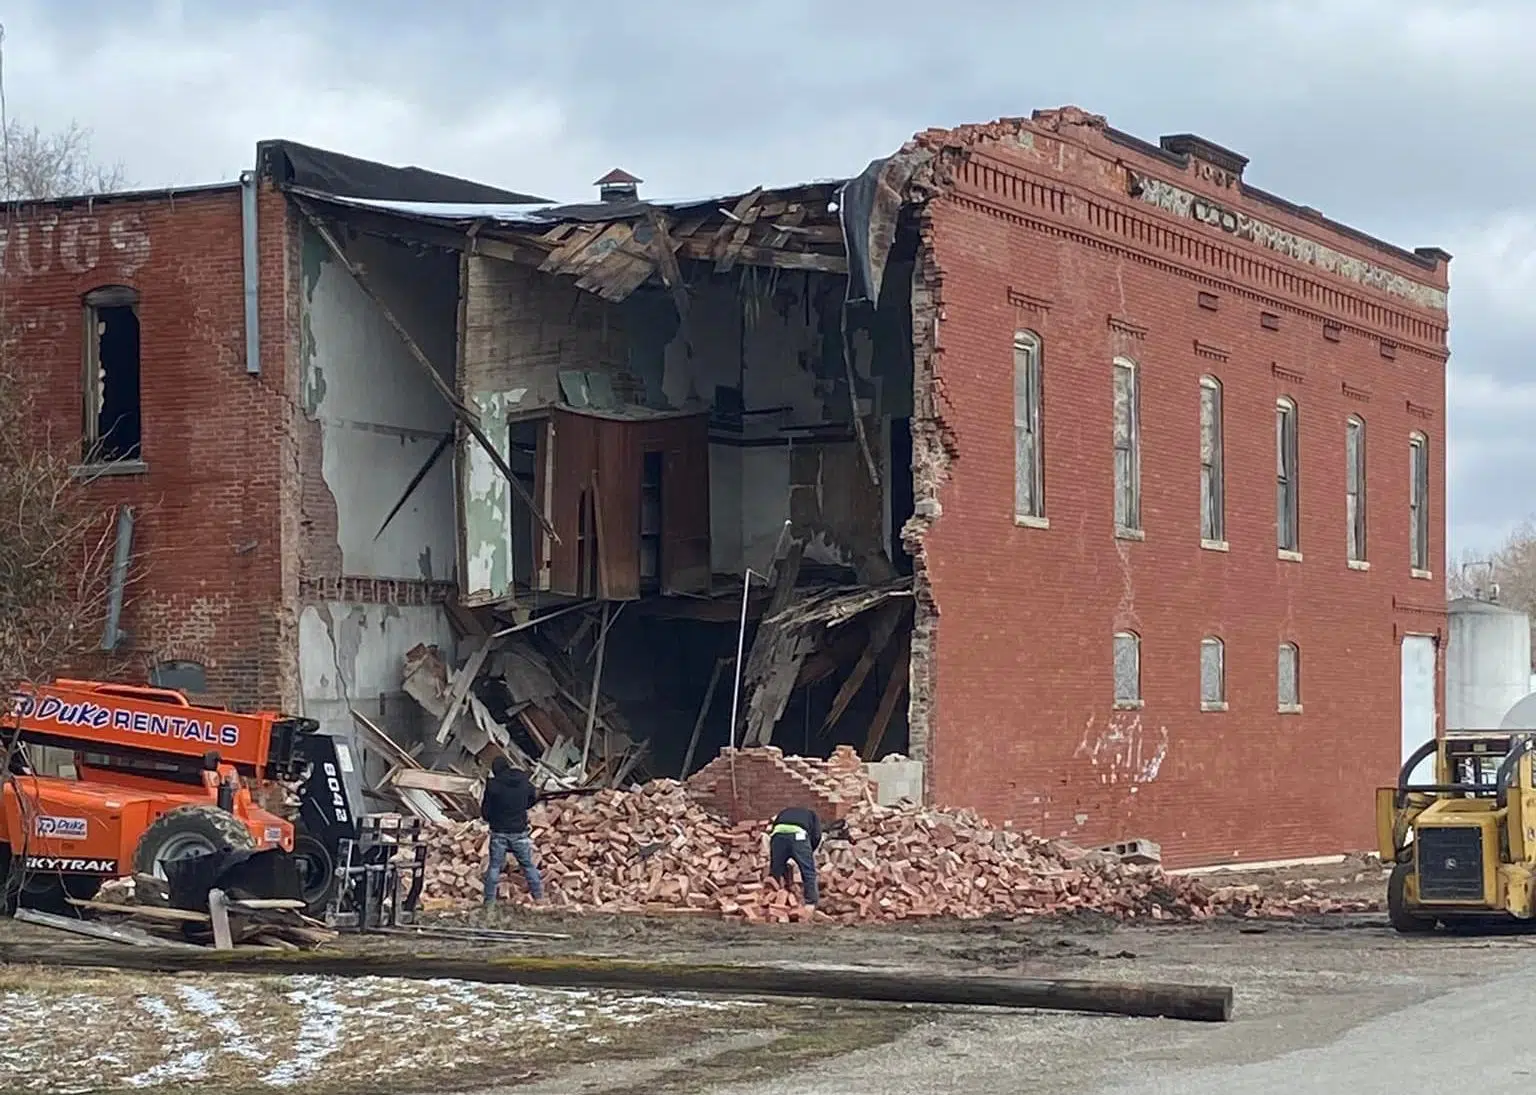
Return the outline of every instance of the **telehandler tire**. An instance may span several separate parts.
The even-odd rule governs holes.
[[[227,811],[211,805],[190,804],[177,807],[161,815],[145,829],[138,842],[134,855],[134,871],[165,879],[164,863],[193,855],[210,854],[229,849],[238,850],[255,849],[256,841],[243,822]]]
[[[1389,877],[1387,891],[1387,910],[1389,922],[1399,934],[1422,934],[1434,932],[1436,926],[1435,918],[1423,916],[1408,907],[1406,896],[1406,880],[1412,872],[1412,865],[1408,863],[1398,863],[1393,868]]]

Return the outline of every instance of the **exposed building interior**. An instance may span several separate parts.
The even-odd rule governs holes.
[[[452,768],[454,748],[480,758],[499,749],[553,778],[603,783],[696,771],[728,744],[735,709],[740,741],[820,757],[847,743],[871,760],[906,751],[913,564],[901,536],[913,509],[912,237],[897,231],[876,293],[850,288],[839,182],[675,204],[641,201],[634,178],[618,171],[601,181],[601,200],[587,205],[400,203],[289,191],[302,225],[303,504],[305,605],[301,622],[301,674],[307,714],[350,723],[349,710],[434,766]],[[339,593],[371,580],[388,583],[390,604]]]

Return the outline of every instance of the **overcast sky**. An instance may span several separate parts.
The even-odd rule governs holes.
[[[92,129],[97,153],[125,165],[131,182],[146,187],[232,179],[251,163],[256,140],[281,136],[395,163],[412,163],[562,200],[591,196],[591,181],[615,165],[640,175],[650,196],[693,196],[855,172],[918,130],[1074,102],[1143,137],[1191,130],[1251,157],[1247,180],[1406,247],[1438,245],[1453,253],[1450,404],[1450,549],[1488,549],[1536,509],[1536,385],[1528,364],[1536,330],[1536,63],[1536,0],[1146,0],[946,0],[776,0],[496,2],[482,0],[309,0],[305,3],[72,0],[12,0],[4,5],[4,88],[10,114],[49,127],[76,120]]]

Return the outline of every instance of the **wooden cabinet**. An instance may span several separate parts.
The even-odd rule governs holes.
[[[707,593],[710,587],[708,414],[607,415],[559,408],[552,410],[552,520],[561,539],[550,551],[550,591],[568,595],[623,600],[654,593]]]

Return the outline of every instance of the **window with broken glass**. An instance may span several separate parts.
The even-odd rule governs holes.
[[[1298,471],[1297,414],[1295,404],[1288,399],[1277,401],[1276,416],[1277,490],[1277,546],[1281,551],[1299,552],[1298,505]]]
[[[1219,381],[1212,377],[1202,377],[1200,384],[1201,535],[1204,542],[1218,543],[1225,542],[1224,519],[1223,443],[1222,430],[1223,424],[1222,389]]]
[[[1278,706],[1281,711],[1291,711],[1298,710],[1301,704],[1299,687],[1299,649],[1294,643],[1286,642],[1280,644],[1278,650],[1278,671],[1277,676]]]
[[[1410,543],[1411,565],[1413,569],[1422,572],[1429,572],[1429,459],[1427,438],[1422,434],[1415,433],[1410,440]]]
[[[1139,498],[1140,476],[1139,424],[1139,392],[1136,366],[1125,358],[1116,358],[1113,369],[1113,384],[1115,519],[1117,531],[1141,531]]]
[[[1018,331],[1014,338],[1015,498],[1015,514],[1016,518],[1039,519],[1045,517],[1043,501],[1042,374],[1041,342],[1037,335],[1029,331]]]
[[[137,311],[139,294],[130,287],[115,285],[94,289],[84,296],[84,460],[92,464],[140,460],[141,454],[140,361],[140,329]]]
[[[1114,697],[1117,705],[1139,705],[1141,701],[1140,657],[1140,638],[1134,632],[1121,632],[1114,635]]]
[[[1347,537],[1348,559],[1352,562],[1366,562],[1366,528],[1365,425],[1360,417],[1352,416],[1346,422],[1346,477]]]
[[[1220,709],[1226,705],[1224,677],[1224,643],[1219,637],[1209,636],[1202,640],[1200,670],[1202,706],[1207,709]]]

